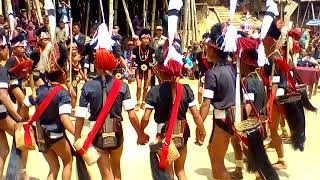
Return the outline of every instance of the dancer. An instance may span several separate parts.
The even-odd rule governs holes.
[[[94,138],[92,143],[101,155],[97,163],[99,168],[102,179],[111,179],[120,180],[121,176],[120,161],[123,149],[123,144],[122,113],[122,108],[129,113],[128,114],[131,123],[138,135],[138,143],[143,144],[147,142],[148,138],[140,129],[140,124],[134,110],[135,106],[134,102],[131,97],[128,85],[126,83],[122,82],[120,91],[107,116],[104,118],[105,120],[103,125],[92,130],[92,132],[97,131],[98,133]],[[111,38],[109,35],[107,26],[103,22],[99,27],[97,31],[97,38],[92,40],[91,44],[97,43],[95,47],[95,66],[97,71],[98,77],[90,81],[86,82],[82,89],[80,99],[80,103],[76,113],[77,120],[76,121],[76,128],[75,137],[76,141],[80,138],[84,123],[84,119],[88,111],[88,106],[90,103],[90,111],[91,115],[89,119],[91,129],[94,125],[98,117],[102,111],[103,103],[106,100],[101,97],[106,97],[106,94],[111,94],[110,88],[111,88],[116,80],[112,75],[112,70],[117,67],[118,63],[110,50],[111,48],[110,41],[107,40]],[[110,134],[110,130],[113,132],[114,136],[103,137],[102,134]],[[114,143],[111,145],[107,143],[107,138],[112,138]]]
[[[227,61],[227,54],[223,52],[222,47],[224,41],[224,37],[222,34],[223,29],[226,25],[218,23],[211,28],[210,39],[207,43],[207,49],[206,53],[208,62],[214,63],[213,68],[206,72],[205,79],[204,92],[203,96],[204,100],[201,106],[200,111],[203,120],[205,120],[208,114],[210,108],[210,104],[212,104],[214,108],[214,126],[208,147],[212,168],[213,179],[231,179],[231,178],[224,164],[224,157],[228,147],[230,138],[233,136],[233,132],[234,112],[233,107],[235,104],[235,76],[234,71]]]
[[[47,179],[51,180],[57,179],[60,167],[58,157],[61,158],[63,164],[62,179],[71,179],[72,165],[73,158],[72,155],[72,148],[64,130],[68,130],[72,134],[74,134],[74,127],[70,119],[71,109],[71,98],[66,86],[67,76],[66,72],[67,50],[62,47],[59,49],[54,49],[55,52],[59,53],[59,56],[44,62],[41,59],[36,67],[40,72],[45,73],[49,84],[42,85],[37,89],[36,98],[32,96],[26,97],[24,101],[23,112],[22,111],[24,117],[28,116],[29,113],[28,108],[33,105],[41,107],[40,104],[57,88],[62,88],[56,93],[39,120],[41,128],[36,130],[44,133],[45,147],[44,149],[39,147],[39,149],[43,154],[46,160],[49,165],[50,169]]]
[[[212,68],[212,63],[208,62],[207,59],[205,51],[206,51],[207,46],[206,42],[208,39],[210,35],[209,33],[205,33],[203,36],[203,40],[202,42],[204,47],[202,52],[199,52],[197,55],[198,67],[199,73],[198,90],[198,101],[199,105],[201,105],[203,98],[203,88],[205,80],[205,72],[211,68]]]
[[[187,154],[187,142],[190,135],[190,130],[186,118],[187,111],[190,110],[197,128],[196,133],[196,144],[202,145],[206,134],[203,123],[203,121],[196,107],[196,101],[189,85],[183,85],[179,83],[179,79],[181,76],[181,70],[183,66],[183,57],[179,51],[179,46],[173,42],[177,28],[177,23],[179,11],[182,5],[182,0],[170,1],[168,13],[168,20],[170,23],[168,29],[168,39],[163,47],[157,50],[156,59],[158,63],[156,69],[157,76],[161,80],[161,84],[151,88],[147,95],[146,102],[146,109],[143,117],[141,121],[141,129],[143,132],[149,122],[152,111],[154,110],[155,112],[154,118],[157,124],[157,140],[156,145],[151,146],[151,165],[154,180],[160,178],[158,167],[156,162],[153,161],[157,158],[152,155],[153,147],[162,146],[160,157],[159,167],[164,170],[169,175],[170,179],[174,179],[175,174],[179,180],[186,180],[187,178],[185,173],[184,166]],[[165,148],[171,146],[171,142],[181,155],[171,163],[166,160]]]
[[[145,105],[145,101],[149,86],[151,79],[152,72],[150,67],[150,63],[153,63],[154,54],[154,50],[150,47],[151,35],[150,30],[146,29],[142,29],[139,36],[141,43],[141,45],[137,46],[133,51],[132,60],[130,69],[132,69],[133,64],[137,64],[137,68],[135,74],[136,74],[137,90],[136,95],[137,103],[135,107],[136,112],[137,110],[138,112],[140,108],[144,109]],[[142,102],[141,100],[142,81],[143,79],[143,87]]]

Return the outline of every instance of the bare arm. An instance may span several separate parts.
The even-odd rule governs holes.
[[[189,108],[191,112],[191,113],[193,116],[194,121],[197,126],[196,131],[196,144],[201,145],[204,143],[204,138],[205,140],[206,133],[203,123],[205,121],[203,121],[201,116],[199,112],[196,107],[197,106],[194,106]]]
[[[27,107],[23,102],[20,112],[23,122],[25,122],[29,120],[29,107]]]
[[[60,118],[62,123],[66,130],[67,129],[73,136],[75,133],[75,129],[71,121],[69,114],[63,114],[59,116],[61,117]]]
[[[202,118],[203,122],[205,121],[210,109],[211,99],[205,98],[205,99],[202,104],[200,108],[200,114]]]
[[[151,109],[146,109],[141,121],[141,130],[144,131],[147,126],[149,122],[149,121],[152,111]]]
[[[10,98],[8,95],[8,93],[7,89],[0,89],[0,99],[3,104],[6,108],[8,112],[12,115],[15,120],[19,122],[22,120],[22,117],[19,115],[14,107]]]
[[[83,128],[84,124],[84,118],[77,118],[75,124],[75,131],[74,135],[75,137],[75,141],[81,137],[81,132]]]
[[[139,120],[134,110],[132,109],[133,110],[129,110],[128,113],[129,118],[131,123],[135,130],[138,136],[142,135],[143,133],[142,129],[141,131]]]

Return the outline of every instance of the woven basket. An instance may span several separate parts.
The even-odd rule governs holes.
[[[242,121],[239,123],[235,124],[235,128],[238,132],[241,135],[246,137],[246,133],[245,132],[257,129],[261,124],[261,121],[257,119],[250,119]]]
[[[35,134],[33,129],[32,126],[28,125],[29,127],[29,132],[25,132],[24,126],[23,123],[16,123],[14,127],[14,136],[16,144],[16,148],[17,148],[23,151],[26,150],[35,150],[36,148]],[[31,144],[26,144],[25,141],[25,137],[26,133],[29,133],[31,137]]]
[[[168,164],[171,164],[180,157],[179,151],[178,150],[175,145],[173,141],[171,140],[170,144],[168,148],[168,152],[167,161]],[[164,143],[164,140],[163,141]]]
[[[100,153],[92,146],[90,146],[86,152],[82,157],[86,162],[89,166],[90,166],[96,163],[100,157]],[[86,139],[87,138],[79,138],[74,144],[74,146],[76,150],[77,151],[81,150]]]
[[[283,104],[295,102],[301,100],[301,95],[298,93],[293,93],[295,94],[291,94],[277,97],[277,103],[279,104]]]

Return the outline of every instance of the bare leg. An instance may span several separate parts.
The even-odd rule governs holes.
[[[59,169],[60,167],[58,157],[56,153],[51,149],[50,149],[45,153],[43,153],[44,156],[49,165],[50,169],[49,173],[47,177],[47,180],[56,180],[58,175]]]
[[[147,79],[144,80],[143,96],[142,103],[143,101],[142,107],[140,108],[144,109],[144,105],[147,94],[151,80],[151,70],[149,69],[147,73]]]
[[[24,93],[22,91],[18,86],[16,89],[15,87],[12,91],[12,92],[15,97],[17,102],[17,107],[18,105],[17,110],[17,111],[19,114],[22,106],[23,101],[25,97]]]
[[[139,106],[141,96],[142,82],[142,77],[140,77],[139,71],[137,68],[136,72],[136,76],[137,88],[136,97],[137,101],[136,110],[139,110],[140,104]]]
[[[9,153],[9,148],[8,143],[5,132],[2,130],[0,130],[0,177],[2,177],[3,173],[4,165],[6,161],[7,157]]]
[[[284,160],[283,161],[284,155],[283,142],[277,131],[280,123],[281,117],[281,108],[283,107],[276,104],[273,105],[272,118],[272,125],[270,126],[270,130],[272,142],[272,146],[275,148],[279,159],[276,165],[280,165],[279,168],[284,169],[286,168],[286,164]]]
[[[114,180],[121,180],[121,170],[120,163],[121,157],[123,150],[123,143],[118,149],[110,151],[110,156],[112,172],[114,177]]]
[[[71,148],[69,144],[65,138],[63,138],[63,139],[54,144],[51,148],[55,153],[55,154],[61,158],[62,162],[64,167],[63,166],[62,176],[62,180],[69,180],[71,179],[72,167],[72,163],[73,159],[71,151]]]
[[[201,106],[201,104],[203,100],[203,84],[202,81],[201,83],[199,79],[198,86],[198,102]]]
[[[97,163],[99,168],[102,180],[114,180],[112,171],[111,166],[110,153],[108,151],[100,150],[98,151],[100,152],[101,156]]]
[[[213,167],[212,171],[213,177],[214,179],[231,180],[231,177],[226,168],[224,163],[224,159],[226,152],[228,148],[229,142],[231,136],[226,132],[219,127],[217,126],[216,125],[213,136],[213,140],[211,144],[211,149],[213,160]],[[220,148],[215,148],[218,147]]]
[[[243,155],[242,149],[240,143],[240,142],[237,138],[233,137],[232,136],[231,141],[234,151],[235,157],[236,167],[235,171],[231,173],[232,178],[243,179],[242,171],[243,165],[243,158],[242,153]]]
[[[179,150],[180,156],[174,163],[174,169],[175,173],[178,178],[178,180],[187,180],[187,177],[186,176],[184,167],[187,154],[187,146],[185,146],[185,147]]]

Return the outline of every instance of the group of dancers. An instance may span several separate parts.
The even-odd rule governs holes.
[[[137,144],[144,145],[149,144],[149,135],[144,132],[150,120],[152,111],[154,111],[154,119],[157,124],[157,142],[150,144],[150,158],[153,178],[157,180],[171,180],[176,175],[179,180],[187,179],[184,166],[187,155],[187,143],[191,133],[187,122],[187,111],[191,113],[196,126],[196,144],[202,146],[206,137],[204,123],[213,105],[213,127],[209,139],[208,152],[212,170],[213,179],[227,180],[232,179],[243,179],[243,154],[247,159],[247,170],[255,174],[257,179],[279,179],[276,170],[287,169],[282,140],[277,132],[280,122],[286,120],[290,129],[292,148],[304,151],[305,133],[305,109],[313,111],[317,111],[308,100],[304,86],[300,85],[300,81],[293,68],[287,60],[295,52],[286,40],[298,41],[302,33],[297,29],[288,30],[280,19],[275,18],[276,13],[267,9],[266,17],[260,32],[266,36],[259,39],[254,39],[241,32],[236,32],[236,51],[228,52],[230,23],[217,23],[203,37],[204,50],[198,57],[201,67],[198,93],[199,97],[200,111],[198,110],[194,94],[189,85],[179,83],[181,72],[185,62],[175,39],[179,12],[183,4],[181,0],[170,1],[168,15],[168,40],[154,52],[149,48],[150,36],[148,30],[140,33],[141,43],[133,53],[133,61],[139,66],[136,70],[137,90],[137,105],[133,99],[127,83],[114,77],[113,71],[121,65],[121,59],[117,54],[106,24],[102,23],[97,29],[90,46],[94,60],[97,77],[87,81],[80,92],[79,106],[73,114],[76,99],[72,95],[74,88],[68,77],[68,54],[74,59],[79,59],[76,44],[69,44],[69,53],[67,48],[53,42],[47,28],[40,28],[36,34],[38,48],[30,57],[26,57],[24,39],[20,36],[15,37],[8,43],[3,35],[0,39],[0,59],[5,65],[0,68],[0,172],[2,176],[9,149],[6,133],[14,137],[13,146],[21,162],[9,162],[7,177],[27,179],[26,168],[29,150],[34,149],[35,142],[49,165],[48,180],[57,179],[60,168],[59,157],[62,161],[62,179],[71,179],[73,156],[77,158],[78,179],[87,179],[85,161],[89,166],[97,162],[102,179],[121,179],[120,161],[123,149],[124,135],[122,110],[127,111],[129,119],[137,134]],[[223,162],[230,141],[235,151],[236,168],[234,172],[228,172]],[[278,156],[277,163],[271,164],[266,153],[263,141],[269,134],[271,139],[270,147],[275,148]],[[160,84],[148,89],[152,73],[156,74]],[[72,64],[75,81],[81,72],[76,61]],[[82,131],[89,112],[88,124],[91,133],[84,135]],[[144,109],[144,115],[140,121],[135,112],[140,107]],[[66,129],[75,137],[75,141],[70,141],[66,135]],[[25,89],[26,84],[32,88],[31,96],[27,96]],[[35,113],[30,118],[29,107],[36,106]],[[75,126],[70,120],[71,113],[76,117]],[[12,163],[21,164],[18,170],[14,168]],[[261,66],[261,52],[266,56]],[[143,94],[141,102],[142,80],[144,80]],[[9,43],[12,55],[8,58],[9,54]],[[264,46],[263,52],[257,50]],[[42,166],[33,162],[33,166]],[[16,109],[12,102],[18,104]]]

